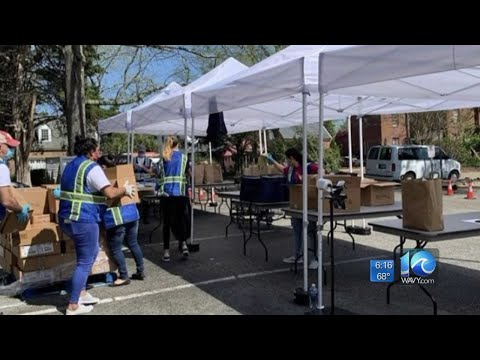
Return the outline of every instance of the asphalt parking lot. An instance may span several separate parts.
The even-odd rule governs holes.
[[[224,230],[228,220],[225,205],[221,214],[196,211],[196,238],[200,244],[200,252],[191,254],[188,260],[183,260],[180,254],[172,250],[172,260],[169,264],[161,261],[162,252],[161,231],[155,233],[152,244],[148,240],[148,236],[155,223],[141,227],[140,238],[146,261],[147,278],[143,281],[134,281],[128,286],[113,288],[102,286],[93,288],[91,292],[102,300],[89,315],[128,315],[133,314],[155,315],[178,314],[209,315],[302,315],[307,309],[294,303],[294,289],[303,285],[303,269],[295,274],[289,265],[282,262],[282,258],[291,255],[292,235],[288,219],[281,220],[271,229],[264,233],[264,238],[269,250],[269,262],[265,261],[263,249],[254,237],[249,243],[246,256],[242,255],[242,235],[237,229],[233,229],[229,238],[225,239]],[[367,236],[356,236],[356,249],[352,250],[351,239],[340,230],[335,233],[336,270],[335,294],[336,306],[354,314],[377,315],[431,315],[433,310],[430,301],[416,286],[394,286],[392,292],[392,304],[386,305],[386,284],[371,283],[369,279],[369,259],[391,258],[392,250],[399,241],[396,237],[377,233]],[[433,246],[440,251],[438,283],[429,289],[438,302],[439,314],[480,314],[480,248],[477,237],[458,240],[435,242]],[[38,295],[24,300],[0,295],[0,312],[6,314],[43,314],[62,315],[68,298],[60,292],[46,295]],[[444,213],[473,212],[480,210],[480,199],[464,200],[465,194],[458,193],[453,196],[444,196]],[[324,238],[323,249],[323,262],[329,272],[329,247]],[[324,305],[329,305],[330,294],[329,281],[323,288]],[[309,270],[309,283],[318,283],[317,271]],[[127,262],[130,272],[134,271],[134,262],[127,250]],[[407,244],[413,247],[414,243],[407,240]]]

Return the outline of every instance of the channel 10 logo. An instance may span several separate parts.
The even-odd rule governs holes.
[[[405,253],[400,259],[401,265],[401,277],[406,278],[411,276],[410,269],[413,273],[413,275],[423,278],[430,276],[435,271],[436,265],[436,261],[434,257],[430,252],[423,250],[410,250]]]

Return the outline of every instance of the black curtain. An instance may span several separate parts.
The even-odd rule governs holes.
[[[207,141],[212,143],[212,148],[216,148],[220,146],[223,146],[225,138],[228,132],[224,121],[224,117],[223,112],[218,113],[213,113],[209,115],[209,119],[207,131]]]

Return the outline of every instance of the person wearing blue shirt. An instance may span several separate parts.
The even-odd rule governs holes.
[[[88,277],[99,251],[99,225],[102,215],[106,208],[106,199],[116,199],[126,195],[132,197],[135,190],[133,185],[129,185],[127,180],[123,186],[116,188],[111,185],[103,170],[96,162],[101,154],[96,140],[92,138],[86,138],[77,136],[75,141],[74,150],[76,158],[67,164],[62,175],[60,187],[59,224],[63,232],[73,239],[76,253],[76,266],[72,276],[70,298],[66,311],[66,315],[75,315],[87,313],[93,310],[92,305],[100,301],[85,290]]]
[[[127,204],[128,205],[110,207],[106,209],[103,218],[103,223],[107,231],[107,237],[108,245],[112,253],[115,262],[118,267],[119,274],[119,278],[109,286],[115,287],[130,284],[126,262],[122,249],[124,241],[131,252],[135,261],[137,273],[132,274],[132,279],[141,280],[145,279],[143,254],[138,242],[139,213],[135,203]],[[115,166],[114,158],[106,155],[98,159],[98,163],[102,168],[106,168]]]

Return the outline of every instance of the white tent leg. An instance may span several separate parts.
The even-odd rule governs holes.
[[[130,158],[130,130],[128,130],[127,133],[127,162],[128,164],[131,163]]]
[[[261,130],[259,130],[259,150],[261,155],[263,153],[262,146],[262,137]]]
[[[351,116],[348,116],[347,120],[348,136],[348,148],[349,166],[349,172],[351,173],[353,172],[352,155],[352,146],[351,127]]]
[[[210,143],[209,141],[209,156],[210,164],[213,164],[212,155],[211,141]],[[211,205],[212,207],[215,202],[215,191],[214,187],[212,187],[212,192]]]
[[[266,129],[264,129],[264,153],[268,153],[267,144],[267,138]]]
[[[363,152],[363,117],[360,116],[359,119],[359,136],[360,162],[360,168],[361,180],[363,181],[364,176]]]
[[[317,309],[323,309],[323,283],[322,279],[323,275],[323,239],[322,235],[323,223],[323,191],[318,190],[318,196],[317,211],[318,215],[317,220],[317,255],[318,263],[317,278],[318,298]],[[323,178],[324,168],[323,162],[324,154],[323,142],[324,116],[324,96],[322,92],[320,92],[319,107],[319,134],[318,140],[319,144],[318,149],[319,178]]]
[[[187,154],[188,144],[187,135],[188,137],[187,130],[187,119],[185,115],[184,120],[184,150],[186,156]]]
[[[193,244],[194,240],[194,210],[195,188],[195,153],[195,145],[194,118],[192,115],[192,121],[191,138],[192,142],[191,151],[191,190],[192,188],[191,193],[192,194],[191,201],[191,226],[190,243]]]
[[[302,234],[303,242],[303,259],[304,291],[307,292],[308,290],[308,195],[308,184],[307,161],[308,156],[307,141],[307,99],[308,93],[304,92],[302,95],[302,99],[303,107],[302,111],[303,129],[303,140],[302,163],[302,209],[302,220],[303,230]]]
[[[133,165],[133,159],[134,143],[134,130],[132,130],[131,135],[131,147],[130,156],[131,162]]]

